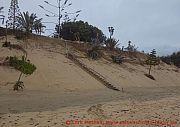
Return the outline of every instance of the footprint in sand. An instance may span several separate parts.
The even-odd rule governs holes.
[[[98,119],[106,119],[107,118],[104,113],[104,110],[102,108],[102,104],[97,104],[99,105],[94,105],[90,107],[87,111],[88,113],[93,115],[94,116],[98,117]]]

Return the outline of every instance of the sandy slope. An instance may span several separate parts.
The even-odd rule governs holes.
[[[160,66],[154,67],[152,69],[152,74],[156,79],[156,81],[154,81],[146,77],[144,74],[148,73],[148,66],[136,65],[135,65],[128,63],[124,63],[120,65],[114,64],[104,59],[98,60],[100,61],[96,61],[85,59],[80,59],[80,60],[91,68],[95,70],[106,77],[106,78],[116,86],[119,88],[138,87],[154,87],[173,86],[179,86],[180,80],[179,76],[180,77],[179,69],[175,67],[164,64],[158,65]]]
[[[36,49],[32,49],[28,48],[27,50],[28,54],[28,58],[32,63],[36,65],[38,69],[35,72],[32,76],[23,76],[23,80],[26,85],[26,89],[31,90],[42,90],[51,89],[54,91],[79,90],[90,89],[96,89],[103,88],[102,84],[101,84],[92,77],[77,66],[71,61],[66,58],[65,57],[65,56],[59,53],[50,52],[44,49],[40,48]],[[1,84],[5,84],[5,83],[10,81],[14,81],[18,78],[19,72],[12,69],[9,69],[5,67],[0,67],[1,75],[0,73],[0,78]],[[22,55],[21,51],[14,50],[10,50],[6,48],[1,48],[0,54],[1,58],[12,55],[20,56]],[[31,41],[27,42],[32,44]]]
[[[125,63],[118,65],[112,63],[104,59],[94,61],[83,58],[79,58],[84,64],[98,72],[114,85],[120,89],[123,87],[125,91],[124,93],[111,90],[106,87],[64,56],[65,51],[63,47],[64,43],[58,41],[54,39],[50,39],[45,37],[40,37],[29,40],[25,44],[21,40],[19,44],[25,47],[28,53],[28,59],[37,66],[37,69],[33,75],[29,76],[23,76],[22,80],[25,82],[25,91],[17,92],[12,91],[13,83],[18,79],[19,72],[11,68],[0,66],[0,127],[22,126],[26,127],[31,126],[73,126],[111,126],[109,125],[66,125],[66,120],[92,120],[96,119],[103,120],[164,120],[173,120],[179,123],[173,126],[179,127],[180,109],[180,70],[174,67],[163,64],[157,67],[153,68],[152,73],[156,79],[156,81],[151,80],[143,75],[148,71],[146,66],[136,65]],[[12,55],[21,56],[23,52],[15,50],[10,50],[6,48],[1,48],[0,44],[0,62],[7,56]],[[11,42],[16,43],[18,42],[12,37],[7,37]],[[83,56],[82,53],[74,52]],[[144,125],[133,125],[136,126],[146,126]],[[116,127],[121,125],[112,125]]]

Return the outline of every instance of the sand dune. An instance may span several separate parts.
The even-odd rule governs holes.
[[[152,74],[155,78],[156,76],[156,81],[154,81],[146,77],[144,74],[148,73],[148,66],[136,65],[135,65],[128,63],[124,63],[120,65],[115,64],[111,64],[113,63],[108,61],[104,59],[103,59],[99,61],[94,61],[86,59],[81,59],[81,61],[91,68],[97,71],[103,75],[111,82],[119,88],[124,87],[122,88],[135,87],[154,87],[173,86],[179,86],[180,78],[177,77],[180,77],[179,69],[173,66],[165,65],[167,64],[162,64],[156,67],[153,67],[152,72]]]
[[[124,63],[120,65],[115,64],[103,58],[97,61],[95,61],[85,58],[84,53],[78,51],[69,45],[70,51],[82,57],[77,58],[88,67],[94,70],[105,77],[107,81],[111,82],[115,86],[120,89],[124,88],[124,92],[110,90],[72,61],[66,58],[65,55],[64,41],[59,41],[55,39],[51,39],[46,37],[34,37],[26,42],[18,41],[11,36],[7,38],[13,43],[22,45],[26,50],[28,54],[28,59],[37,66],[37,70],[30,76],[26,76],[24,75],[22,79],[25,84],[25,90],[18,92],[14,92],[12,89],[13,84],[17,79],[20,73],[12,68],[1,66],[0,67],[0,127],[9,127],[13,126],[18,127],[26,127],[30,126],[45,127],[51,126],[55,127],[66,126],[78,127],[81,126],[85,127],[90,126],[100,126],[104,127],[113,126],[123,126],[125,125],[93,124],[67,124],[68,120],[100,120],[104,121],[137,120],[149,120],[176,121],[177,123],[171,126],[178,127],[180,118],[180,70],[176,67],[164,64],[164,63],[152,69],[152,73],[156,80],[154,81],[143,75],[148,72],[148,67],[136,64],[128,63]],[[0,42],[0,63],[4,60],[6,56],[13,56],[15,55],[20,57],[24,54],[20,51],[12,49],[2,48]],[[140,126],[145,127],[146,125],[126,125],[130,127],[135,126]],[[153,127],[154,125],[148,125]]]

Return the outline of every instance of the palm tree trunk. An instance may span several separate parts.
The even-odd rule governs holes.
[[[21,79],[23,73],[21,72],[17,82],[19,82]]]
[[[18,82],[20,81],[23,74],[23,72],[20,73],[17,83]],[[25,53],[25,60],[24,58],[25,62],[27,58],[27,53]]]

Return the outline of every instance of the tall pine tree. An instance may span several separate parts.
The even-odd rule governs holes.
[[[2,14],[1,13],[3,13],[2,9],[3,11],[4,7],[0,7],[0,19],[1,20],[3,21],[0,23],[4,24],[4,22],[5,16]]]
[[[14,31],[18,26],[17,19],[20,13],[20,10],[18,4],[18,0],[11,0],[10,9],[9,7],[8,16],[8,24],[7,24],[10,29],[11,27]]]

